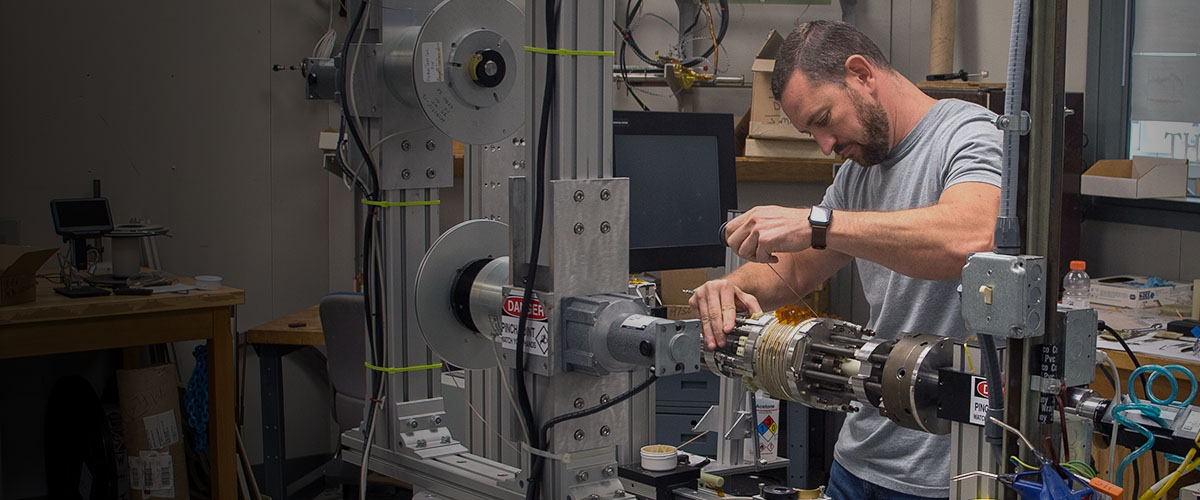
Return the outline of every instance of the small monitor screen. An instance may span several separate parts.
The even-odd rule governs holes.
[[[714,201],[714,194],[719,192],[717,138],[712,136],[628,135],[614,137],[614,155],[615,175],[630,178],[631,219],[630,224],[630,247],[635,248],[688,246],[700,244],[720,244],[716,230],[723,221],[720,208]],[[698,231],[697,228],[712,228],[712,231]]]
[[[613,117],[613,176],[630,178],[630,272],[720,266],[724,264],[725,248],[717,233],[728,211],[736,208],[736,178],[733,139],[733,117],[729,114],[616,111]]]
[[[51,201],[52,214],[56,232],[60,234],[72,234],[99,233],[111,231],[113,226],[107,200],[103,198],[85,198],[81,199],[63,199]]]

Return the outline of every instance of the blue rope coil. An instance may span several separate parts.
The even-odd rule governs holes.
[[[208,398],[208,387],[207,352],[205,344],[199,344],[192,353],[195,358],[195,365],[185,393],[185,407],[188,425],[193,431],[193,449],[197,455],[206,456],[207,452],[207,426],[209,419]]]

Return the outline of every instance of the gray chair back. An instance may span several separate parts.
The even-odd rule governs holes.
[[[356,293],[336,293],[324,297],[319,304],[319,312],[326,343],[328,371],[333,390],[335,418],[342,432],[360,425],[363,415],[363,402],[366,390],[364,369],[365,353],[365,324],[363,295]]]

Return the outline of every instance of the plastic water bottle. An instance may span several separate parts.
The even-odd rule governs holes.
[[[1080,309],[1090,308],[1090,278],[1086,271],[1086,261],[1075,260],[1070,262],[1070,272],[1064,277],[1063,284],[1064,290],[1062,304],[1068,307]]]

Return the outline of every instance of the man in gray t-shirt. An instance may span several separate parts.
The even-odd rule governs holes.
[[[799,26],[780,46],[771,88],[791,122],[800,130],[811,134],[826,154],[836,152],[848,158],[819,206],[808,210],[762,205],[731,221],[726,228],[727,244],[750,263],[697,289],[690,302],[700,316],[708,349],[724,343],[738,310],[754,313],[796,301],[780,276],[800,293],[808,293],[839,269],[855,260],[872,316],[867,326],[886,339],[910,332],[966,338],[956,287],[969,252],[991,250],[994,222],[999,211],[1001,134],[992,123],[996,115],[976,105],[954,100],[937,101],[929,97],[892,68],[875,45],[854,27],[841,22],[815,21]],[[849,415],[837,441],[828,492],[836,500],[937,498],[949,495],[949,438],[899,427],[869,407]]]

